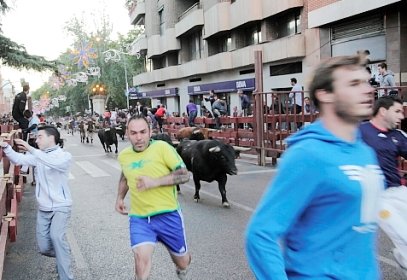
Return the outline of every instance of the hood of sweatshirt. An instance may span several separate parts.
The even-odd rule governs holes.
[[[387,76],[387,75],[395,77],[393,76],[395,76],[394,72],[393,72],[390,70],[388,70],[386,74],[383,75],[383,77]]]
[[[318,120],[313,123],[305,127],[301,130],[288,138],[287,139],[287,143],[289,147],[293,146],[306,140],[319,140],[341,146],[346,147],[352,147],[357,144],[358,140],[362,138],[358,130],[355,131],[355,142],[349,142],[343,139],[339,138],[327,130],[324,126],[321,120]]]

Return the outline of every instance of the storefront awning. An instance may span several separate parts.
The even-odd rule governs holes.
[[[168,89],[155,90],[151,91],[139,92],[136,94],[132,96],[133,95],[130,95],[130,99],[152,98],[169,97],[178,96],[178,88],[166,88]],[[134,96],[136,96],[135,98],[131,98]]]
[[[222,92],[234,92],[240,89],[243,90],[254,90],[255,84],[255,80],[256,79],[253,78],[249,79],[244,79],[240,80],[228,81],[214,83],[204,84],[200,85],[188,86],[188,95],[207,94],[210,90],[214,90],[215,93]]]

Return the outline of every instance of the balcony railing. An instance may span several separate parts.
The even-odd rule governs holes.
[[[142,3],[146,1],[144,0],[134,0],[132,1],[128,1],[126,5],[128,9],[130,15],[133,11],[134,11],[139,3]]]
[[[185,18],[188,15],[192,12],[199,9],[202,9],[202,4],[198,2],[197,2],[181,14],[178,18],[178,22]]]

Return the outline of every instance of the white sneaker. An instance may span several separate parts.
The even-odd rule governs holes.
[[[394,248],[392,251],[392,253],[396,261],[399,266],[400,269],[404,275],[405,276],[407,277],[407,267],[404,265],[405,261],[397,248]]]
[[[182,280],[186,280],[187,270],[185,269],[186,270],[181,270],[177,268],[176,271],[176,272],[178,279]]]

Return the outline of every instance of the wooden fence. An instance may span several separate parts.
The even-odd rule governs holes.
[[[8,242],[15,242],[17,237],[18,213],[18,203],[21,201],[22,197],[24,183],[24,179],[20,172],[20,167],[13,164],[5,157],[3,155],[3,151],[0,149],[0,158],[3,168],[3,173],[0,179],[0,214],[1,218],[0,223],[0,280],[2,279],[4,263]],[[5,142],[7,142],[14,147],[14,139],[21,138],[21,132],[14,130],[14,125],[1,125],[1,136]]]
[[[312,104],[306,105],[304,99],[309,94],[303,91],[299,92],[303,100],[301,112],[297,112],[295,108],[288,103],[290,91],[280,91],[278,92],[271,92],[255,93],[253,108],[254,115],[246,117],[220,117],[220,122],[222,126],[221,130],[209,130],[209,136],[235,146],[252,148],[249,152],[258,156],[258,165],[264,165],[265,160],[260,157],[271,157],[271,164],[276,164],[278,159],[287,147],[285,139],[298,130],[298,126],[306,125],[317,119],[318,113]],[[188,119],[183,117],[168,117],[165,121],[163,127],[164,131],[170,134],[174,139],[177,132],[180,128],[188,126]],[[215,120],[211,118],[201,117],[195,118],[195,126],[200,127],[213,128],[215,124]],[[407,87],[401,86],[394,88],[376,88],[377,92],[387,93],[394,89],[398,91],[399,96],[407,96]],[[306,106],[312,109],[309,111],[303,110]],[[407,163],[402,162],[403,170],[405,165],[407,169]]]

